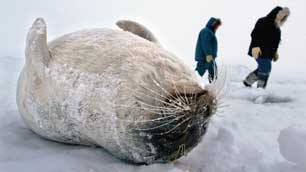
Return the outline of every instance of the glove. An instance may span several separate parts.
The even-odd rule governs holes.
[[[213,59],[212,55],[207,55],[206,58],[206,62],[210,63]]]
[[[255,47],[253,48],[252,49],[252,55],[256,60],[260,55],[261,57],[262,52],[260,48],[261,47]]]
[[[277,51],[274,55],[273,60],[274,62],[278,61],[279,57],[279,55]]]

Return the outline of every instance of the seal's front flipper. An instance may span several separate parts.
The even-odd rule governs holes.
[[[128,20],[121,20],[116,23],[116,24],[118,27],[125,31],[128,31],[141,37],[145,39],[155,43],[159,45],[161,45],[160,44],[156,38],[151,31],[144,26],[136,22]]]
[[[48,65],[50,58],[50,54],[47,43],[47,36],[46,25],[43,19],[41,18],[37,18],[39,19],[36,19],[29,31],[27,35],[26,46],[25,52],[26,58],[26,65],[35,70],[38,74],[42,74],[42,71],[44,67],[48,66]]]

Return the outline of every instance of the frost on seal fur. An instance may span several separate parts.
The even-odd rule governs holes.
[[[17,90],[17,102],[19,111],[27,125],[37,134],[48,139],[69,144],[92,145],[101,146],[117,157],[134,163],[147,164],[158,162],[164,163],[175,160],[186,154],[199,143],[206,131],[211,117],[217,109],[216,91],[213,86],[208,89],[203,88],[194,72],[178,58],[160,46],[155,36],[145,27],[135,22],[127,21],[121,21],[116,24],[125,31],[104,28],[84,30],[68,34],[54,40],[48,44],[46,26],[43,19],[36,19],[28,34],[26,45],[26,63],[20,75]]]

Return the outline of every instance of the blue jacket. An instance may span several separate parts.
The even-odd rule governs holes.
[[[214,59],[217,57],[218,44],[217,39],[213,30],[213,25],[216,21],[218,19],[214,18],[211,18],[208,22],[205,28],[201,30],[201,31],[199,34],[197,43],[196,47],[195,60],[202,63],[208,63],[205,61],[205,57],[208,55],[212,55]]]

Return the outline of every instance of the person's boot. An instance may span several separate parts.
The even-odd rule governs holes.
[[[267,82],[264,80],[258,80],[257,84],[257,88],[260,88],[265,89],[267,85]]]
[[[252,87],[253,84],[257,81],[258,81],[258,78],[256,74],[256,71],[253,71],[253,72],[249,74],[245,80],[244,79],[243,84],[247,87]]]
[[[257,88],[261,88],[265,89],[267,85],[269,77],[269,74],[260,74],[259,77],[259,79],[257,83]]]
[[[261,88],[265,89],[267,85],[269,77],[269,75],[265,75],[267,76],[260,76],[260,77],[257,83],[257,88]]]
[[[213,76],[209,75],[208,74],[208,78],[210,85],[215,79]]]

